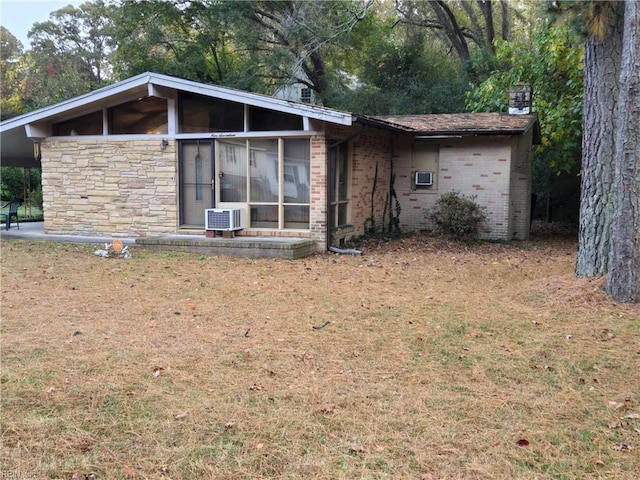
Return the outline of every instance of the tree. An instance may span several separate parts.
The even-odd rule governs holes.
[[[430,39],[427,30],[399,24],[393,16],[380,14],[370,16],[358,24],[350,39],[351,48],[342,50],[342,68],[350,73],[352,81],[333,81],[326,103],[336,108],[371,115],[390,114],[445,113],[458,112],[464,109],[464,93],[468,84],[465,71],[458,60],[447,55],[442,43]]]
[[[506,111],[508,107],[509,88],[519,83],[525,83],[533,87],[532,110],[541,116],[541,143],[536,148],[536,158],[545,163],[545,169],[552,174],[577,173],[580,160],[583,78],[583,49],[580,45],[580,38],[566,25],[557,25],[541,22],[534,27],[530,38],[509,42],[496,40],[496,62],[498,66],[485,81],[471,87],[466,96],[466,108],[472,111]]]
[[[301,83],[316,92],[318,98],[322,99],[328,93],[330,82],[330,50],[340,45],[347,45],[346,41],[356,25],[364,19],[373,1],[345,0],[328,0],[320,2],[302,0],[254,1],[239,2],[234,5],[242,17],[237,33],[237,41],[245,47],[251,57],[251,64],[256,73],[272,81],[272,88],[287,83]]]
[[[579,243],[576,271],[579,276],[597,276],[606,274],[608,270],[611,234],[611,226],[613,218],[613,157],[615,149],[615,134],[617,127],[617,118],[613,113],[616,108],[619,93],[618,85],[621,57],[622,27],[622,12],[623,4],[619,2],[612,2],[606,5],[598,5],[598,10],[583,14],[590,17],[592,31],[585,41],[584,102],[582,157],[582,174]]]
[[[468,76],[473,81],[479,81],[488,73],[487,68],[491,66],[491,59],[495,53],[494,42],[498,37],[506,41],[510,38],[511,9],[506,0],[498,2],[483,0],[472,1],[468,0],[454,1],[437,0],[429,1],[396,0],[396,8],[400,15],[400,21],[407,24],[423,27],[435,32],[445,44],[449,45],[454,49],[465,68]],[[495,4],[500,4],[496,10]]]
[[[620,87],[618,106],[616,114],[618,127],[615,144],[613,183],[615,187],[613,202],[614,206],[611,234],[609,262],[609,272],[606,284],[607,291],[614,299],[624,302],[640,302],[640,124],[638,120],[640,116],[640,9],[636,1],[625,2],[621,65],[619,83]]]
[[[131,0],[125,0],[114,13],[114,29],[113,40],[115,51],[112,57],[115,75],[119,78],[125,78],[146,71],[152,71],[212,84],[219,84],[251,89],[253,83],[238,80],[242,69],[242,57],[234,43],[234,30],[230,22],[237,15],[229,2],[196,2],[152,0],[142,2]]]
[[[101,0],[89,1],[76,8],[70,5],[52,12],[48,21],[35,23],[29,32],[32,47],[26,57],[28,76],[24,92],[29,109],[39,108],[104,86],[110,78],[110,67],[108,62],[112,6],[107,5]]]
[[[0,111],[3,120],[24,112],[23,97],[21,94],[21,85],[24,79],[23,50],[22,43],[4,27],[0,25]]]
[[[607,274],[606,291],[616,300],[627,302],[640,302],[640,211],[638,203],[640,168],[637,119],[638,109],[638,24],[640,18],[636,2],[590,2],[582,15],[586,22],[588,35],[585,46],[585,74],[582,181],[579,239],[576,272],[577,276],[597,276]]]

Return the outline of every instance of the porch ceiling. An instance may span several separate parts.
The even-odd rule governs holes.
[[[7,166],[29,168],[38,168],[41,166],[39,160],[34,159],[34,141],[26,136],[25,128],[23,127],[1,132],[0,135],[0,165],[4,167]]]

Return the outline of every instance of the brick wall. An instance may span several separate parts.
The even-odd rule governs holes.
[[[42,177],[45,229],[47,233],[59,234],[141,236],[168,233],[175,233],[178,223],[177,190],[177,158],[173,142],[163,151],[160,147],[161,139],[114,140],[110,139],[49,139],[42,144]]]
[[[326,235],[327,223],[327,183],[326,179],[327,171],[327,155],[326,140],[324,136],[313,136],[311,140],[310,180],[311,184],[310,189],[310,224],[311,238],[315,240],[318,251],[326,251],[327,247],[327,239]]]
[[[525,204],[530,198],[530,162],[524,147],[530,145],[531,137],[525,136],[516,141],[516,137],[476,137],[472,139],[455,139],[439,142],[412,143],[407,139],[396,143],[395,155],[401,159],[398,163],[396,188],[402,204],[401,226],[404,231],[414,231],[433,228],[427,218],[427,210],[432,208],[440,194],[452,191],[476,197],[475,201],[485,209],[488,219],[482,234],[484,238],[507,240],[528,235],[528,229],[524,229],[524,218],[528,216],[528,209]],[[413,177],[416,167],[414,160],[422,149],[433,151],[436,147],[438,154],[435,185],[431,187],[414,187]],[[515,154],[526,156],[520,163],[519,172],[515,177],[517,181],[512,185],[513,172],[517,167],[511,160]]]
[[[372,206],[373,202],[373,223],[379,232],[389,220],[382,217],[385,212],[385,205],[388,200],[390,183],[392,146],[391,141],[391,135],[383,131],[369,130],[353,139],[350,145],[350,151],[352,163],[352,174],[350,191],[351,211],[350,223],[354,226],[353,235],[361,235],[365,233],[365,228],[371,228]],[[377,181],[376,178],[376,165],[377,167]],[[376,186],[374,192],[374,181]]]
[[[523,240],[528,238],[530,233],[531,215],[532,173],[532,131],[521,137],[514,137],[513,146],[513,160],[511,166],[511,174],[510,197],[511,204],[510,215],[511,213],[509,239]]]

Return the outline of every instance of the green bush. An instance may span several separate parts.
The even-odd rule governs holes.
[[[481,226],[486,219],[486,216],[480,206],[474,201],[476,197],[467,197],[456,192],[452,191],[444,194],[437,200],[433,208],[429,213],[429,217],[437,227],[443,233],[451,235],[460,240],[467,241],[478,241]]]

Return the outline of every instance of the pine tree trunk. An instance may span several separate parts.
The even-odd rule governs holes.
[[[584,73],[584,96],[580,222],[576,271],[577,276],[597,276],[607,274],[609,263],[611,228],[613,217],[613,179],[616,132],[616,108],[619,90],[618,84],[621,56],[623,3],[615,3],[616,12],[610,30],[605,38],[591,37],[587,39],[585,46]]]
[[[618,133],[616,143],[614,178],[615,194],[609,265],[609,272],[606,284],[607,291],[615,300],[623,302],[640,302],[640,110],[640,8],[637,1],[628,1],[625,5],[621,71],[620,72],[620,95],[617,113]]]

